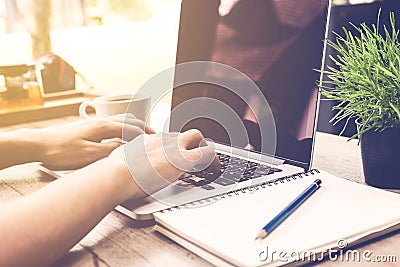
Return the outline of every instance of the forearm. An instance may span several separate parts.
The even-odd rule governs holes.
[[[14,131],[0,134],[0,169],[19,164],[37,161],[41,161],[41,156],[44,152],[43,149],[43,145],[39,141],[37,137],[37,129],[22,129],[20,130]]]
[[[136,189],[131,177],[126,172],[126,168],[121,168],[120,163],[104,159],[51,183],[47,186],[29,195],[12,202],[7,203],[0,208],[0,236],[2,240],[0,244],[0,266],[45,266],[59,258],[83,237],[107,214],[118,204],[130,197]]]

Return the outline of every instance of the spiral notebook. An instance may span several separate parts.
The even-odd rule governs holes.
[[[322,260],[323,256],[336,249],[342,249],[385,234],[400,228],[400,194],[390,192],[349,181],[318,170],[313,170],[307,173],[298,174],[244,189],[233,191],[229,193],[160,212],[155,213],[156,230],[217,266],[277,266],[291,264],[301,264],[310,261]],[[261,240],[255,240],[255,237],[262,227],[277,214],[317,178],[322,180],[321,188],[316,192],[268,236]]]

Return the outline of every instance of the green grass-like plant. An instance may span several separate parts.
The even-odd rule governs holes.
[[[355,36],[347,29],[343,28],[344,36],[334,32],[336,40],[327,40],[327,44],[338,53],[330,57],[336,66],[328,66],[328,70],[323,72],[329,78],[322,81],[319,86],[321,93],[329,99],[341,101],[333,109],[337,111],[330,121],[334,124],[346,119],[342,134],[350,119],[359,118],[359,132],[349,139],[360,137],[364,133],[370,130],[383,131],[389,128],[400,127],[400,55],[399,32],[395,27],[395,16],[393,12],[390,13],[390,31],[384,24],[383,33],[379,33],[379,11],[377,23],[369,27],[364,22],[359,26],[349,23],[361,36]]]

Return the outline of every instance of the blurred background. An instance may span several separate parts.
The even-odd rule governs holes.
[[[3,66],[29,63],[49,51],[59,55],[83,75],[93,87],[92,91],[96,94],[133,93],[147,80],[159,72],[174,65],[179,21],[180,0],[0,0],[0,67]],[[329,38],[333,38],[332,31],[341,32],[342,27],[349,27],[349,21],[357,25],[364,22],[368,24],[376,23],[379,8],[383,10],[381,18],[382,24],[387,23],[389,11],[395,11],[399,23],[400,0],[333,0],[329,33]],[[322,100],[318,125],[318,130],[338,134],[344,125],[333,126],[329,121],[332,116],[332,107],[336,103]],[[355,131],[355,127],[352,123],[343,134],[350,137]],[[328,54],[333,54],[332,50],[328,48]],[[81,87],[77,79],[77,88]],[[328,60],[327,64],[333,63]]]
[[[173,65],[175,61],[175,56],[180,7],[180,0],[0,0],[0,66],[27,63],[50,51],[62,57],[87,79],[94,86],[94,90],[100,94],[109,93],[132,92],[138,89],[148,78],[162,70]]]

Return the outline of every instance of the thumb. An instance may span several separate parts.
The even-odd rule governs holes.
[[[209,146],[203,146],[188,150],[189,155],[189,159],[196,165],[201,165],[210,166],[213,161],[215,154],[215,152],[213,148]]]
[[[197,170],[203,170],[211,174],[209,177],[211,181],[216,180],[214,179],[218,178],[221,173],[221,165],[217,156],[214,149],[212,147],[208,146],[202,146],[204,147],[199,147],[188,151],[191,155],[194,164]]]

